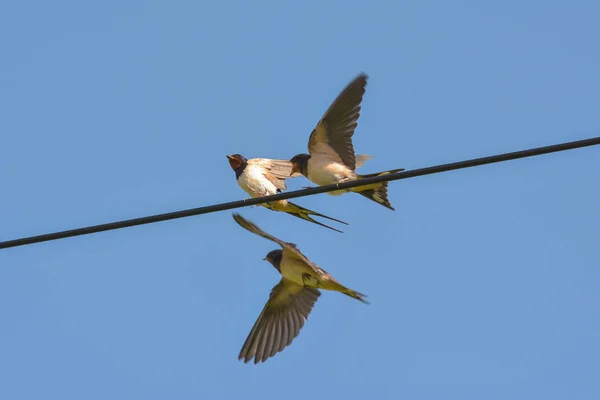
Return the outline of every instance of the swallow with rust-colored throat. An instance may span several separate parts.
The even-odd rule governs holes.
[[[272,288],[269,299],[257,319],[240,351],[238,359],[247,363],[254,358],[254,363],[264,362],[291,344],[294,339],[299,333],[318,298],[321,294],[319,289],[337,291],[367,304],[366,295],[347,288],[334,279],[329,273],[311,261],[292,243],[285,242],[263,231],[253,223],[243,218],[240,214],[234,213],[233,218],[242,227],[253,233],[280,245],[281,249],[270,251],[265,258],[282,276],[280,282]]]
[[[238,185],[253,198],[272,195],[280,193],[286,189],[285,179],[290,177],[292,166],[291,162],[287,160],[281,160],[261,158],[247,159],[243,156],[239,154],[227,155],[231,167],[235,172]],[[310,215],[314,215],[344,224],[349,225],[346,222],[324,215],[297,205],[287,200],[281,200],[277,201],[260,204],[264,207],[275,211],[280,211],[338,232],[343,232],[313,219]]]
[[[363,175],[358,175],[355,170],[360,167],[371,157],[367,155],[355,155],[352,138],[358,123],[361,108],[361,104],[367,81],[367,74],[360,74],[344,89],[331,105],[310,135],[308,146],[309,154],[298,154],[291,159],[292,167],[291,175],[301,174],[317,185],[327,185],[403,171],[404,168]],[[388,181],[349,189],[328,192],[329,195],[339,195],[349,192],[355,192],[388,208],[394,210],[387,197]]]

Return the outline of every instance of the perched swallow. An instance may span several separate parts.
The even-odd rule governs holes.
[[[252,197],[262,197],[276,194],[281,192],[286,189],[285,179],[290,177],[292,165],[290,161],[286,160],[277,160],[261,158],[257,158],[248,160],[243,156],[239,154],[234,154],[226,156],[232,169],[235,171],[237,181],[239,186]],[[314,215],[348,225],[346,222],[332,218],[297,205],[287,200],[281,200],[273,202],[261,204],[266,208],[276,211],[280,211],[338,232],[343,232],[315,220],[309,216]]]
[[[367,81],[367,74],[361,74],[352,81],[348,85],[334,101],[310,135],[308,146],[309,154],[298,154],[291,159],[292,166],[291,175],[301,174],[318,185],[327,185],[402,171],[404,168],[363,175],[356,174],[356,169],[363,165],[371,157],[367,155],[355,155],[352,139],[360,114],[361,104]],[[328,192],[331,195],[340,195],[347,192],[356,192],[390,209],[394,210],[387,198],[388,181],[350,189]]]
[[[254,363],[263,362],[288,346],[299,333],[318,298],[321,294],[319,289],[338,291],[367,304],[365,295],[350,289],[337,282],[331,275],[308,259],[293,243],[288,243],[266,233],[253,223],[245,219],[241,215],[234,213],[233,218],[242,227],[255,234],[279,244],[282,249],[270,251],[265,258],[282,276],[281,281],[271,289],[270,296],[241,349],[239,359],[247,363],[254,358]]]

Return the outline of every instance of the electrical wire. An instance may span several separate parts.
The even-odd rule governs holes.
[[[258,198],[247,199],[190,209],[155,215],[92,226],[45,234],[0,242],[0,249],[4,249],[14,247],[107,231],[176,219],[228,210],[266,203],[273,201],[309,196],[343,189],[347,189],[381,182],[398,180],[433,174],[495,163],[585,147],[600,144],[600,137],[587,139],[490,156],[423,168],[371,177],[337,184],[309,188]]]

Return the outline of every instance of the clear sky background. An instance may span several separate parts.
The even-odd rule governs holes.
[[[236,226],[230,211],[0,251],[0,398],[5,399],[450,399],[600,399],[600,148],[595,147],[390,183],[393,212],[352,193],[338,198],[319,194],[296,202],[350,223],[342,235],[263,208],[244,208],[241,213],[267,231],[293,243],[343,283],[369,295],[369,307],[338,293],[325,292],[293,345],[258,367],[237,362],[237,354],[279,275],[262,257],[277,246]],[[237,183],[224,155],[238,152],[250,157],[288,158],[306,150],[308,135],[340,90],[361,71],[370,77],[355,138],[356,151],[374,155],[361,172],[403,167],[410,169],[597,136],[600,132],[600,6],[597,1],[313,1],[293,2],[97,1],[4,1],[0,7],[0,241],[9,239],[246,198]],[[311,183],[300,177],[288,182],[291,190]]]

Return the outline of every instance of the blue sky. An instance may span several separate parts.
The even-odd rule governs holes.
[[[369,307],[337,293],[324,293],[295,343],[267,363],[255,367],[236,360],[240,348],[279,276],[262,258],[276,246],[239,228],[225,212],[0,251],[0,399],[302,399],[306,398],[411,399],[596,399],[600,397],[600,245],[600,148],[589,148],[390,183],[394,213],[357,195],[300,198],[297,203],[351,223],[341,235],[264,208],[245,208],[240,213],[274,235],[292,242],[344,284],[369,295]],[[596,136],[600,133],[599,3],[591,1],[437,1],[180,2],[96,1],[12,2],[0,5],[0,181],[0,241],[9,239],[245,198],[224,155],[238,152],[250,157],[288,158],[305,150],[309,133],[334,98],[357,73],[366,72],[370,78],[355,139],[355,150],[375,156],[362,168],[363,173],[399,167],[410,169]],[[310,184],[302,177],[288,182],[292,189]]]

